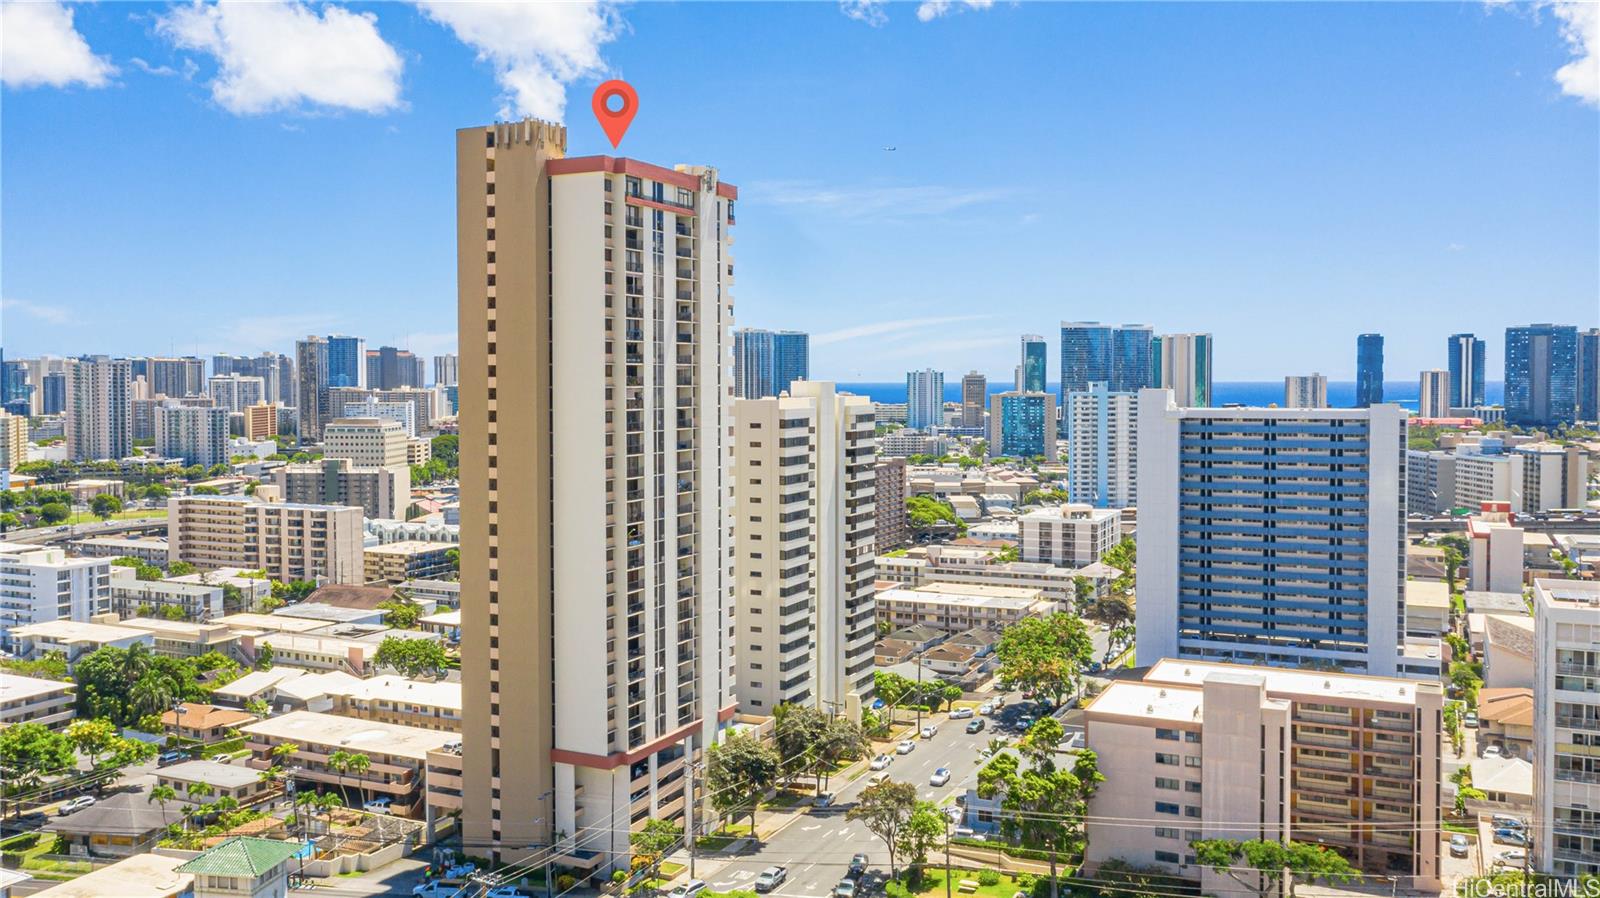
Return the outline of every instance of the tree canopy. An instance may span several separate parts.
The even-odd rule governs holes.
[[[706,788],[710,791],[713,806],[721,813],[736,819],[740,816],[749,815],[753,833],[754,814],[761,798],[780,774],[780,757],[773,747],[753,736],[743,733],[734,733],[719,743],[711,746],[707,753]]]
[[[1083,668],[1093,657],[1093,644],[1082,621],[1074,615],[1059,612],[1043,618],[1027,618],[1005,629],[996,645],[995,652],[999,662],[999,678],[1005,684],[1049,699],[1056,705],[1077,686]]]
[[[1210,839],[1190,842],[1199,864],[1212,867],[1215,872],[1227,875],[1244,887],[1262,898],[1277,893],[1285,870],[1297,877],[1343,883],[1357,879],[1358,873],[1341,854],[1324,846],[1291,841]]]
[[[443,647],[433,639],[418,639],[390,636],[382,640],[373,658],[376,664],[393,668],[405,677],[414,678],[426,674],[439,674],[448,664],[448,657]]]

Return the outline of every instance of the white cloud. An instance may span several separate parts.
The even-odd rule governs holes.
[[[887,16],[883,9],[886,0],[839,0],[840,11],[849,18],[866,23],[874,27],[879,27],[887,23]]]
[[[158,19],[157,30],[180,47],[207,53],[216,59],[220,71],[211,83],[212,96],[221,107],[242,116],[311,107],[379,113],[399,107],[403,60],[378,32],[375,15],[327,5],[319,12],[292,0],[260,0],[249,2],[181,5]]]
[[[64,87],[79,84],[93,88],[105,86],[117,70],[106,57],[95,55],[84,38],[73,26],[74,11],[60,3],[50,2],[5,2],[0,9],[0,79],[7,87],[22,88],[41,86]]]
[[[178,75],[178,71],[169,66],[161,65],[153,65],[140,57],[133,57],[129,60],[135,67],[147,74],[166,77]]]
[[[78,319],[67,307],[56,305],[42,305],[15,298],[0,299],[0,313],[18,313],[49,324],[62,325],[73,323]]]
[[[925,0],[918,6],[916,14],[919,20],[925,22],[941,17],[951,12],[958,12],[965,9],[986,10],[993,6],[993,0]]]
[[[1552,12],[1561,22],[1561,32],[1574,58],[1555,72],[1555,79],[1565,93],[1591,105],[1600,106],[1600,5],[1590,0],[1586,2],[1572,2],[1553,3]]]
[[[417,0],[423,14],[452,30],[458,39],[477,51],[479,59],[491,63],[504,94],[501,118],[530,115],[557,121],[565,119],[565,85],[581,78],[599,76],[607,70],[599,49],[616,37],[623,26],[612,5],[604,2],[459,2],[455,0]]]
[[[397,345],[408,349],[419,356],[430,357],[437,355],[458,353],[458,334],[453,332],[429,332],[409,334]]]
[[[810,342],[814,347],[870,337],[881,338],[898,336],[913,331],[949,324],[987,319],[990,315],[959,315],[901,319],[851,327],[813,335]]]
[[[820,182],[800,181],[754,182],[741,196],[750,202],[803,207],[826,212],[830,216],[846,219],[878,219],[937,216],[971,206],[997,201],[1011,196],[1012,190],[989,188],[955,188],[932,186],[871,186],[844,188],[823,186]]]

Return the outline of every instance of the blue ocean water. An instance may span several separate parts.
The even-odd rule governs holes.
[[[1215,405],[1238,404],[1250,406],[1264,406],[1283,403],[1283,383],[1279,381],[1264,382],[1216,382],[1213,387]],[[837,383],[838,390],[869,397],[875,402],[900,403],[906,402],[906,391],[904,382]],[[1418,407],[1420,385],[1417,380],[1385,382],[1384,389],[1385,400],[1413,410]],[[1354,404],[1355,382],[1330,382],[1328,386],[1328,400],[1331,407],[1348,407]],[[1503,404],[1503,382],[1488,382],[1485,386],[1485,401],[1491,405]],[[960,402],[960,386],[958,378],[954,383],[947,381],[944,390],[945,402]],[[1013,384],[1008,380],[1004,382],[989,381],[988,388],[989,395],[1010,390]],[[1047,386],[1051,392],[1059,392],[1059,384],[1053,382]]]

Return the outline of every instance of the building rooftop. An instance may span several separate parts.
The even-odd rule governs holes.
[[[1512,615],[1492,614],[1485,616],[1484,627],[1484,634],[1488,643],[1492,643],[1495,651],[1507,651],[1532,659],[1534,651],[1534,621],[1525,615]]]
[[[275,614],[262,614],[251,612],[243,612],[216,618],[214,622],[223,624],[237,631],[276,632],[307,632],[317,630],[327,626],[327,621],[294,617]]]
[[[459,547],[457,543],[436,542],[416,540],[402,540],[366,548],[365,554],[390,555],[397,555],[402,556],[434,552],[440,552]]]
[[[237,637],[230,628],[215,623],[201,624],[185,621],[138,617],[121,620],[118,626],[140,630],[170,638],[186,639],[199,642],[203,637],[208,643]]]
[[[293,679],[308,675],[305,671],[295,668],[276,667],[263,671],[252,671],[231,682],[215,688],[212,693],[213,697],[244,701],[274,686]]]
[[[1197,688],[1173,687],[1125,681],[1113,683],[1088,705],[1086,711],[1089,715],[1108,714],[1155,719],[1183,723],[1198,723],[1202,721],[1203,691]]]
[[[446,627],[459,627],[461,623],[461,610],[453,609],[419,618],[419,624],[425,624]]]
[[[1109,519],[1114,520],[1119,518],[1120,513],[1117,509],[1099,508],[1086,504],[1069,503],[1056,506],[1046,506],[1035,508],[1019,516],[1020,520],[1031,522],[1068,520],[1073,521],[1101,521]]]
[[[1425,580],[1415,580],[1405,583],[1405,605],[1438,610],[1448,610],[1450,603],[1450,592],[1447,584],[1441,581]]]
[[[332,605],[314,601],[306,601],[280,608],[272,612],[273,616],[294,618],[318,621],[325,625],[331,623],[351,623],[370,620],[379,609],[370,609]]]
[[[178,726],[180,721],[183,727],[207,729],[226,726],[236,726],[256,720],[255,715],[236,709],[206,704],[183,702],[176,709],[163,712],[161,719],[163,726]]]
[[[147,801],[147,795],[139,790],[114,794],[89,807],[65,816],[53,818],[43,829],[48,832],[78,834],[138,837],[181,821],[185,813],[178,808],[170,806],[164,811],[157,802]],[[119,895],[124,893],[112,891],[98,893]]]
[[[1525,687],[1495,687],[1481,689],[1479,693],[1479,716],[1482,721],[1498,723],[1503,726],[1532,726],[1534,722],[1534,698],[1532,689]]]
[[[271,645],[276,653],[291,652],[318,654],[336,654],[342,657],[347,656],[352,648],[358,649],[367,654],[376,652],[377,646],[371,643],[337,636],[282,632],[270,632],[257,637],[257,643]],[[291,665],[291,661],[279,658],[278,664]]]
[[[1247,674],[1262,677],[1269,693],[1301,699],[1321,699],[1342,698],[1350,700],[1385,702],[1410,705],[1416,702],[1419,683],[1404,679],[1270,667],[1170,659],[1158,661],[1142,678],[1146,684],[1167,684],[1199,686],[1210,676],[1218,674]]]
[[[193,881],[193,875],[178,872],[177,868],[184,863],[184,859],[155,853],[145,853],[131,856],[115,863],[36,893],[34,898],[104,898],[115,895],[119,898],[172,898],[189,891]]]
[[[21,701],[73,689],[75,683],[49,680],[0,672],[0,702]]]
[[[378,587],[343,585],[326,585],[318,588],[307,597],[308,602],[351,608],[376,609],[379,604],[394,599],[394,589],[389,587]]]
[[[319,746],[334,747],[423,761],[427,752],[460,740],[460,736],[454,733],[345,717],[333,714],[305,711],[298,711],[258,722],[241,728],[244,733],[295,742],[302,746]]]
[[[1528,614],[1527,604],[1520,593],[1506,592],[1469,591],[1463,593],[1465,609],[1469,613],[1507,613]]]
[[[462,707],[462,684],[458,682],[423,680],[415,680],[396,675],[386,675],[363,680],[352,677],[327,689],[325,694],[336,694],[358,699],[420,705],[432,708],[441,708],[459,711]]]
[[[260,781],[260,773],[253,768],[207,760],[189,760],[158,769],[157,775],[185,782],[203,782],[217,788],[232,789],[250,785]]]
[[[55,620],[15,627],[11,632],[14,637],[28,639],[42,639],[63,644],[84,643],[108,643],[131,638],[136,639],[151,635],[146,630],[117,625],[101,624],[69,620]]]
[[[244,878],[258,878],[271,871],[297,854],[302,848],[301,844],[275,840],[241,836],[228,839],[194,857],[176,869],[181,873]]]
[[[1582,581],[1545,579],[1541,578],[1534,581],[1534,590],[1536,598],[1542,604],[1546,604],[1554,608],[1594,608],[1600,612],[1600,581]]]

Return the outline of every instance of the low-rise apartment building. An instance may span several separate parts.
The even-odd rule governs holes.
[[[229,627],[218,622],[200,623],[146,617],[125,619],[118,626],[145,631],[152,635],[154,652],[164,656],[178,658],[196,657],[213,651],[238,660],[242,658],[239,647],[239,636]]]
[[[450,731],[414,727],[309,711],[296,711],[241,727],[252,756],[249,765],[259,771],[279,762],[272,749],[287,742],[296,748],[282,764],[298,768],[296,778],[332,788],[356,786],[368,794],[392,799],[392,812],[417,817],[424,798],[423,769],[429,753],[460,742],[460,736]],[[335,752],[360,753],[371,759],[368,771],[360,776],[336,771],[328,763]]]
[[[111,570],[110,611],[122,618],[148,617],[165,613],[167,608],[178,608],[186,621],[205,622],[225,614],[223,586],[165,580],[146,581],[138,580],[136,569],[114,565]]]
[[[165,538],[139,535],[92,537],[73,541],[70,546],[78,554],[86,557],[111,558],[132,557],[149,563],[163,566],[167,563],[168,547]]]
[[[943,583],[931,583],[910,589],[897,587],[878,591],[877,597],[878,620],[896,629],[920,624],[954,634],[971,628],[1002,629],[1026,618],[1043,616],[1057,609],[1059,604],[1046,599],[1038,589]]]
[[[74,683],[55,681],[0,672],[0,728],[23,723],[37,723],[53,729],[63,728],[74,719]]]
[[[1120,539],[1120,514],[1116,509],[1094,507],[1086,504],[1065,504],[1060,506],[1044,507],[1021,515],[1017,520],[1020,530],[1020,556],[1023,561],[1043,563],[1067,567],[1082,567],[1098,562]]]
[[[461,683],[442,680],[417,680],[395,675],[386,675],[365,679],[341,678],[339,682],[327,686],[325,694],[332,703],[332,713],[369,720],[434,730],[460,732],[462,705]],[[331,679],[335,674],[324,674]]]
[[[256,715],[236,709],[201,703],[182,702],[162,714],[161,721],[165,732],[181,739],[202,742],[214,742],[227,738],[230,731],[256,720]]]
[[[257,502],[244,497],[206,496],[182,496],[168,500],[169,561],[183,561],[204,569],[232,568],[264,571],[270,578],[285,581],[320,581],[338,583],[360,583],[364,574],[362,555],[363,512],[360,507]]]
[[[382,581],[392,584],[399,584],[408,580],[425,579],[449,575],[456,568],[451,559],[452,551],[459,551],[457,544],[408,540],[368,547],[364,551],[365,578],[368,583]]]
[[[81,622],[108,611],[112,565],[107,558],[70,558],[61,548],[0,542],[0,646],[12,651],[14,629],[34,624],[61,620]]]
[[[25,659],[35,660],[51,652],[60,652],[71,666],[83,656],[107,646],[126,648],[137,643],[153,647],[154,637],[149,631],[107,623],[66,620],[56,620],[12,628],[4,632],[4,639],[9,651]]]
[[[1038,589],[1049,601],[1070,602],[1075,595],[1075,580],[1082,572],[1049,564],[1022,561],[1000,562],[998,551],[990,548],[947,545],[931,545],[924,548],[912,549],[902,556],[881,556],[876,559],[878,579],[914,587],[932,583],[948,583]]]
[[[1087,861],[1091,867],[1115,858],[1200,880],[1203,892],[1221,894],[1231,889],[1230,880],[1195,861],[1190,842],[1213,838],[1289,840],[1319,844],[1338,851],[1365,874],[1398,877],[1399,888],[1436,892],[1440,886],[1440,740],[1443,694],[1437,682],[1168,659],[1157,662],[1141,681],[1113,683],[1085,709],[1086,745],[1097,753],[1105,780],[1091,802]],[[1118,821],[1151,821],[1150,825],[1107,822]]]

